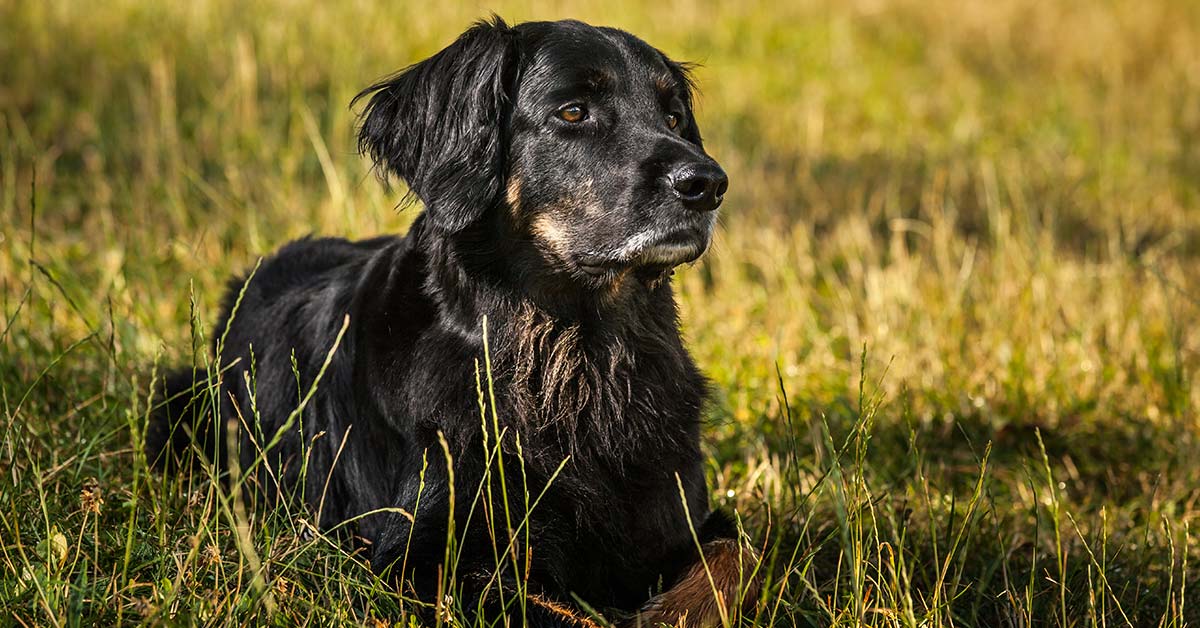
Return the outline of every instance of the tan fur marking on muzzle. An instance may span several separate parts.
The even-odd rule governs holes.
[[[567,255],[570,242],[567,231],[557,218],[547,214],[543,214],[535,219],[531,227],[532,234],[554,252],[561,255]]]

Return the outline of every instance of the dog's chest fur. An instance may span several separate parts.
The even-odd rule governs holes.
[[[515,430],[538,455],[577,457],[581,463],[629,465],[637,462],[636,458],[661,449],[677,451],[693,448],[704,384],[673,329],[664,329],[655,318],[615,321],[612,326],[589,327],[585,323],[557,320],[527,303],[517,308],[503,324],[496,362],[506,393],[502,410]],[[673,311],[666,317],[674,324]]]
[[[387,288],[366,301],[369,346],[359,348],[366,363],[391,365],[386,371],[369,373],[368,389],[392,391],[384,414],[393,422],[422,424],[444,431],[451,442],[464,449],[486,429],[491,429],[491,394],[500,426],[514,442],[518,437],[526,460],[539,470],[554,469],[569,455],[572,466],[588,473],[613,472],[628,476],[629,467],[657,460],[656,469],[681,457],[698,460],[699,422],[707,384],[682,344],[673,298],[666,284],[606,312],[585,318],[554,316],[525,298],[496,297],[456,272],[439,272],[436,256],[410,251],[391,259]],[[473,294],[470,304],[487,303],[487,310],[454,311],[459,303],[443,295]],[[479,395],[488,409],[480,418]],[[477,386],[476,395],[462,394]]]
[[[689,546],[688,528],[708,513],[699,446],[700,415],[706,383],[682,345],[669,286],[627,308],[590,321],[555,317],[525,300],[491,300],[459,284],[446,293],[476,295],[471,303],[487,303],[487,343],[468,323],[454,324],[429,284],[429,261],[424,253],[394,256],[364,276],[363,285],[386,286],[366,291],[357,308],[361,342],[355,348],[359,385],[372,393],[375,410],[401,440],[395,447],[369,443],[363,455],[378,456],[374,468],[387,475],[428,455],[431,466],[442,466],[440,433],[454,459],[456,492],[470,503],[490,464],[495,483],[495,428],[503,434],[503,455],[513,516],[520,520],[526,494],[541,501],[531,516],[531,532],[538,540],[535,564],[573,568],[547,576],[576,591],[594,591],[603,598],[626,595],[656,578],[658,558]],[[614,593],[604,573],[625,573],[630,591]],[[689,522],[680,499],[681,483],[693,519]],[[479,312],[461,320],[482,322]],[[361,504],[361,512],[381,505]],[[496,423],[492,419],[493,393]]]
[[[687,519],[679,491],[682,486],[696,526],[707,509],[699,448],[699,419],[705,383],[679,341],[672,311],[666,334],[659,320],[638,320],[633,329],[598,329],[554,319],[526,304],[509,321],[499,322],[491,353],[500,429],[507,430],[506,455],[516,454],[516,437],[532,493],[539,493],[550,476],[558,472],[531,522],[540,542],[541,565],[574,565],[579,568],[546,575],[570,589],[606,597],[628,585],[633,589],[656,577],[653,573],[640,574],[648,565],[687,546]],[[594,574],[626,573],[626,581],[618,586]]]

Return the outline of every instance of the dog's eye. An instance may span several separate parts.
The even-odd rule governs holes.
[[[557,116],[561,119],[567,122],[572,123],[582,122],[587,116],[587,110],[585,106],[581,104],[570,104],[558,110]]]
[[[665,118],[666,123],[671,130],[675,130],[678,126],[680,121],[680,115],[676,113],[668,113]]]

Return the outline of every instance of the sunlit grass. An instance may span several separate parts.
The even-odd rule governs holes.
[[[236,501],[201,474],[181,479],[148,473],[138,453],[152,379],[202,353],[224,281],[285,241],[311,232],[356,237],[403,231],[414,213],[376,183],[353,150],[351,96],[372,80],[436,51],[473,20],[493,10],[511,21],[571,17],[628,28],[675,57],[702,62],[700,121],[708,146],[732,179],[717,244],[705,261],[676,275],[689,347],[714,384],[707,437],[713,505],[735,510],[766,554],[769,580],[753,623],[786,625],[969,626],[1181,626],[1200,622],[1195,531],[1199,509],[1200,279],[1200,5],[1184,2],[917,2],[902,0],[741,4],[700,2],[458,5],[451,3],[30,2],[0,2],[0,308],[0,624],[84,625],[176,619],[179,623],[401,623],[412,604],[336,539],[315,532],[310,512],[236,512]]]

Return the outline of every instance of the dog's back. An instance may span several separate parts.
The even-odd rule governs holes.
[[[356,242],[338,238],[305,238],[290,242],[248,274],[232,279],[227,285],[217,326],[211,332],[213,364],[173,370],[161,381],[157,406],[151,415],[145,438],[145,455],[153,467],[161,469],[190,468],[203,457],[215,463],[219,474],[227,471],[229,446],[228,424],[231,419],[249,425],[270,439],[285,417],[257,414],[260,408],[274,409],[277,404],[256,395],[279,396],[284,389],[297,400],[301,383],[313,379],[312,367],[331,349],[358,279],[372,255],[400,239],[389,236]],[[289,370],[292,363],[297,368],[293,382],[272,382],[270,387],[254,382],[254,403],[244,407],[219,393],[215,383],[248,367],[253,378],[263,373],[275,378]],[[283,368],[258,368],[262,361],[287,360]],[[194,446],[202,456],[192,455]],[[245,388],[234,383],[236,391]]]

